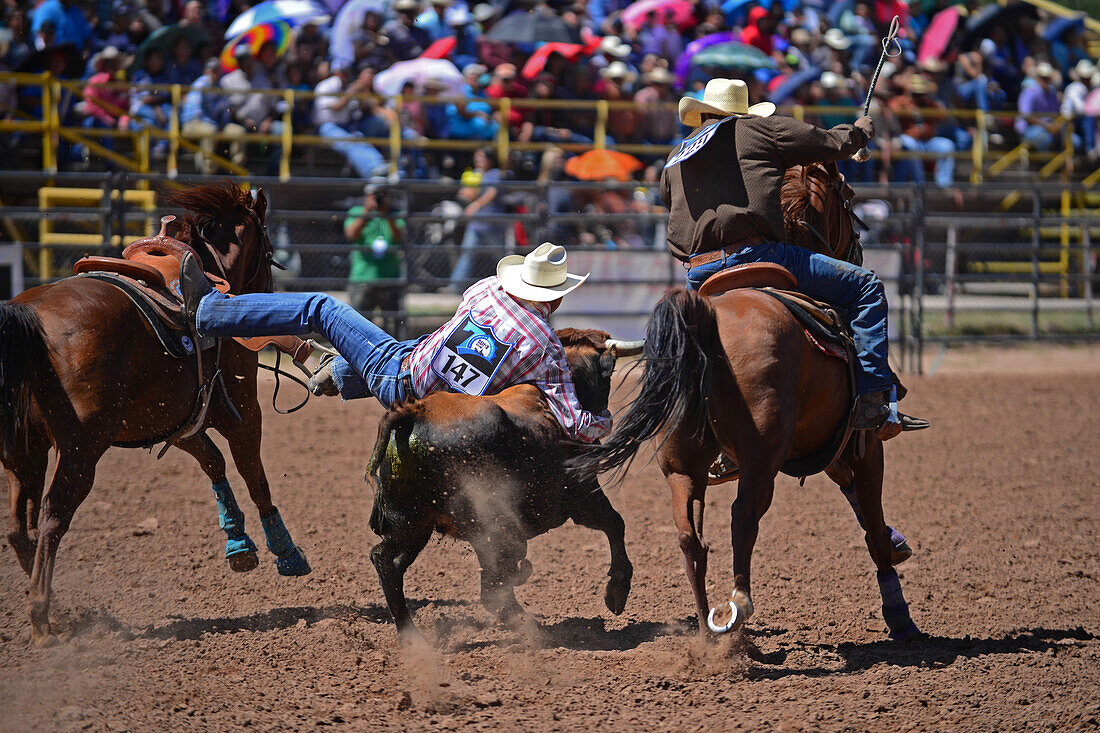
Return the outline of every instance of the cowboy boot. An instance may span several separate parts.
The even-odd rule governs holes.
[[[186,253],[181,261],[179,276],[179,290],[182,301],[182,312],[185,319],[192,329],[196,329],[196,321],[199,304],[203,297],[213,289],[197,259],[190,253]]]
[[[852,430],[879,430],[887,421],[890,415],[890,396],[891,390],[882,391],[858,395],[854,409],[855,417]]]

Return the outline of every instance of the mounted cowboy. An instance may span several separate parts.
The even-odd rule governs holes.
[[[748,263],[769,262],[785,267],[796,278],[800,292],[839,308],[852,330],[858,364],[855,374],[856,399],[854,430],[881,430],[889,438],[900,430],[917,430],[930,426],[926,421],[891,411],[895,390],[888,361],[887,308],[882,282],[868,270],[785,242],[780,196],[787,167],[837,161],[856,154],[875,136],[870,116],[826,130],[790,118],[774,116],[775,104],[764,102],[749,106],[747,85],[738,79],[712,79],[706,86],[702,100],[686,97],[679,102],[680,121],[697,129],[667,161],[661,177],[661,196],[669,210],[668,248],[687,267],[687,286],[695,291],[716,272]]]
[[[565,248],[546,242],[525,256],[509,255],[499,261],[496,275],[483,279],[466,290],[455,316],[431,335],[403,342],[395,339],[345,303],[322,293],[255,293],[228,298],[213,288],[192,257],[181,262],[180,277],[185,313],[202,337],[218,337],[321,333],[342,356],[322,364],[309,383],[315,394],[342,395],[345,400],[374,395],[385,407],[442,390],[473,395],[493,394],[521,382],[533,383],[544,394],[550,411],[567,434],[584,442],[594,442],[611,430],[610,413],[592,414],[580,405],[561,342],[547,321],[565,296],[589,277],[568,273]]]

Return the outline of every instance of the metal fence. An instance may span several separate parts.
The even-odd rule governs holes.
[[[858,186],[858,210],[870,229],[862,234],[869,264],[888,285],[896,362],[904,371],[920,371],[924,343],[987,339],[1090,339],[1100,336],[1093,303],[1097,277],[1098,195],[1081,186],[985,186],[955,192],[914,186]],[[572,267],[593,273],[588,284],[568,299],[556,316],[561,324],[602,327],[626,338],[640,337],[653,304],[668,286],[682,284],[684,269],[664,249],[666,215],[653,184],[583,183],[556,181],[499,183],[500,212],[465,216],[461,184],[407,181],[390,186],[393,215],[406,223],[406,235],[398,248],[400,277],[371,282],[372,289],[394,292],[393,306],[373,314],[403,336],[426,332],[449,317],[465,284],[491,273],[498,258],[550,240],[570,246]],[[157,217],[171,210],[149,195],[150,189],[169,189],[192,182],[144,176],[8,174],[0,188],[0,238],[22,248],[22,281],[26,288],[67,275],[76,259],[87,254],[115,254],[128,242],[154,231]],[[272,204],[267,223],[280,260],[290,268],[279,274],[278,288],[342,293],[348,287],[349,257],[355,247],[343,235],[347,211],[364,200],[361,180],[305,179],[290,182],[252,177],[250,184],[263,186]],[[465,279],[453,280],[455,264],[464,254],[473,261]],[[0,269],[14,275],[10,248],[0,255]],[[476,239],[465,236],[470,226],[480,229]]]

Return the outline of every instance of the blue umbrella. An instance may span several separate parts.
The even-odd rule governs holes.
[[[259,24],[283,21],[294,27],[316,18],[328,18],[326,10],[311,0],[267,0],[245,11],[237,17],[225,32],[225,39],[233,38],[240,35]]]
[[[1049,42],[1053,42],[1059,39],[1068,32],[1075,28],[1079,30],[1084,28],[1085,14],[1074,17],[1060,17],[1053,20],[1047,24],[1046,28],[1042,34],[1043,39]]]
[[[797,91],[802,86],[818,79],[822,73],[822,69],[815,67],[811,67],[806,69],[796,72],[788,76],[775,90],[771,92],[770,101],[776,104],[780,104],[785,101]]]

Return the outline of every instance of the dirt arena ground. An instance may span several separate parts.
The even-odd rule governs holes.
[[[65,642],[50,649],[31,648],[24,606],[25,579],[9,546],[0,544],[0,730],[393,730],[502,728],[524,730],[1080,730],[1100,726],[1100,503],[1097,492],[1100,421],[1100,347],[1042,347],[949,351],[932,376],[910,378],[912,412],[930,417],[936,428],[889,443],[885,500],[888,521],[904,531],[917,553],[901,573],[914,618],[928,638],[901,645],[886,640],[871,563],[851,511],[824,477],[811,478],[803,488],[783,477],[757,543],[754,570],[756,612],[745,635],[705,641],[696,635],[663,480],[653,464],[638,467],[611,499],[627,520],[627,544],[637,573],[625,615],[614,618],[601,603],[608,555],[603,536],[570,524],[531,543],[535,573],[517,596],[542,625],[537,636],[499,628],[477,602],[477,563],[470,548],[435,538],[410,572],[406,585],[420,628],[434,641],[434,648],[401,653],[367,553],[376,540],[366,525],[371,502],[361,477],[380,410],[373,404],[315,400],[299,415],[266,417],[264,455],[277,504],[315,569],[308,578],[281,579],[265,550],[259,568],[242,576],[228,571],[210,487],[191,458],[174,450],[158,463],[146,451],[109,451],[59,553],[54,616]],[[712,488],[708,500],[712,600],[730,592],[729,506],[733,488]],[[254,540],[263,540],[257,517],[239,478],[234,482]]]

